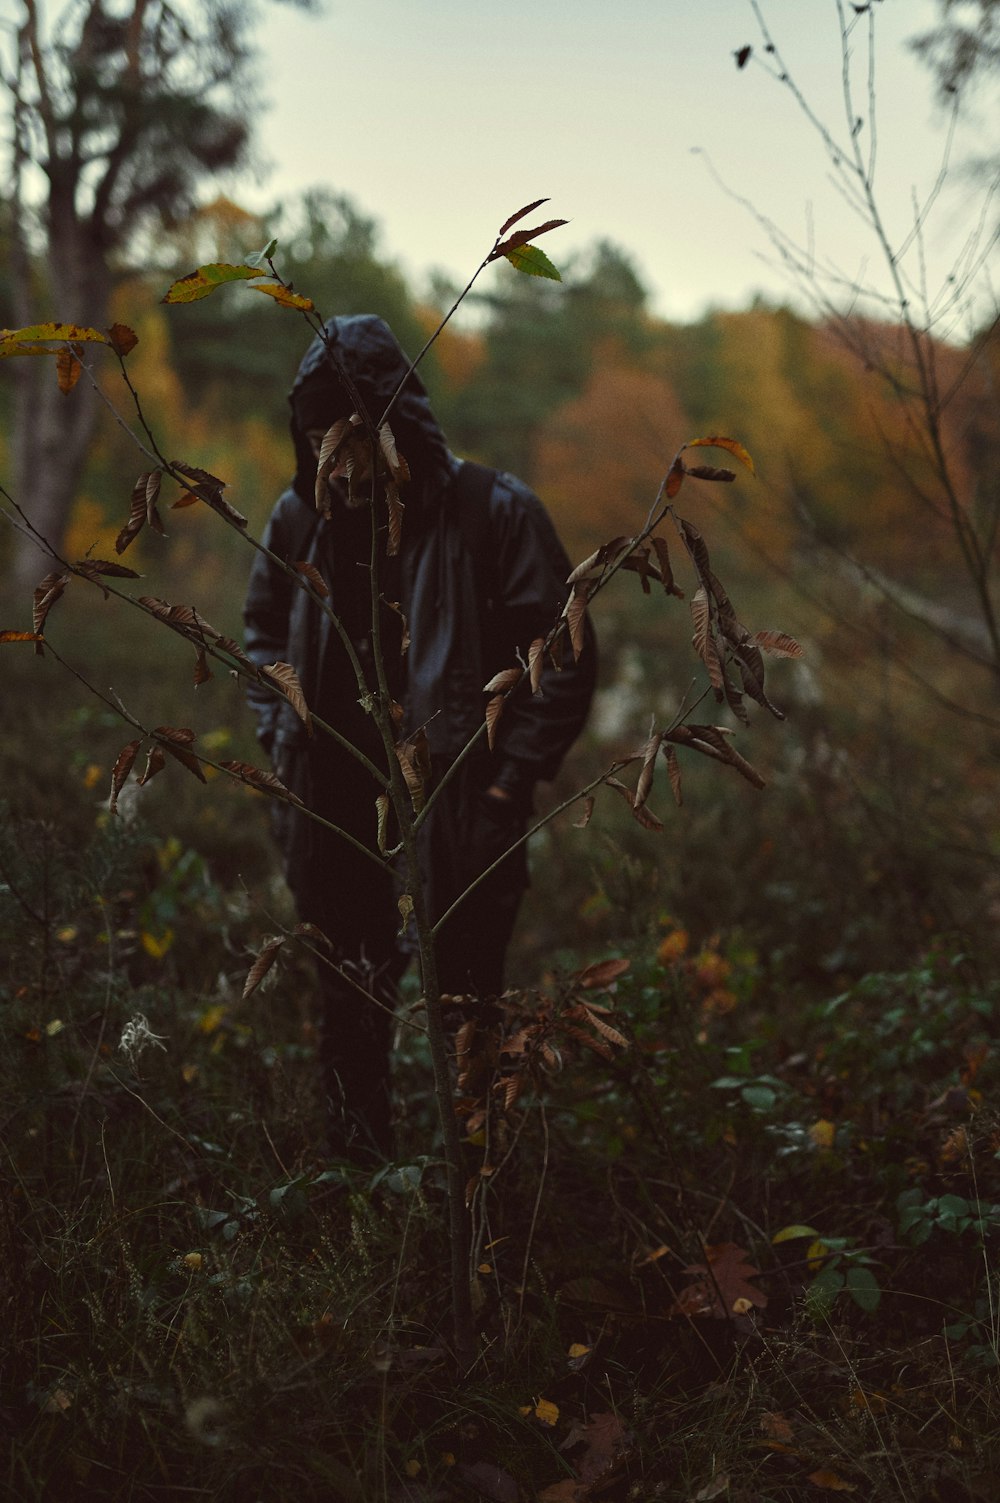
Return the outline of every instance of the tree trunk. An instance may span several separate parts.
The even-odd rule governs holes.
[[[68,395],[59,390],[53,361],[45,356],[15,359],[15,417],[12,447],[13,495],[34,528],[57,552],[62,550],[74,502],[79,492],[87,454],[94,435],[100,402],[85,375]],[[107,324],[112,280],[101,251],[90,243],[89,225],[78,220],[71,204],[60,206],[54,193],[50,202],[48,291],[18,299],[21,316],[30,308],[26,322],[59,321],[102,327]],[[11,558],[10,583],[16,598],[29,604],[34,586],[53,565],[37,540],[19,533]]]

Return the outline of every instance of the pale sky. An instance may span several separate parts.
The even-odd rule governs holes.
[[[383,227],[382,247],[417,283],[435,266],[459,279],[474,270],[506,215],[533,198],[549,196],[543,213],[573,221],[543,242],[555,264],[600,237],[610,237],[633,254],[661,315],[689,319],[709,305],[744,306],[758,289],[776,298],[788,294],[788,280],[761,260],[771,254],[764,232],[714,181],[696,147],[708,154],[719,176],[795,237],[812,234],[817,253],[835,259],[849,277],[876,264],[876,250],[832,186],[825,157],[789,94],[753,63],[738,72],[734,50],[761,38],[748,0],[379,0],[328,0],[320,18],[270,4],[258,36],[262,49],[262,91],[270,106],[258,119],[259,156],[272,168],[257,181],[245,174],[229,190],[247,207],[258,208],[314,185],[346,192]],[[946,131],[926,70],[905,48],[906,39],[934,23],[934,0],[877,0],[878,189],[892,236],[903,237],[913,221],[912,193],[926,194],[937,174]],[[789,67],[838,138],[846,139],[835,0],[762,0],[763,10]],[[925,240],[930,280],[946,274],[957,239],[966,232],[976,192],[957,170],[941,196]],[[993,128],[982,116],[958,137],[953,158],[959,165]],[[867,24],[863,17],[855,32],[862,106],[867,85]]]

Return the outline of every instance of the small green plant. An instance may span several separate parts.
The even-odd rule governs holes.
[[[861,1309],[869,1314],[877,1310],[881,1300],[881,1288],[872,1269],[876,1261],[866,1249],[856,1246],[857,1238],[823,1235],[812,1226],[793,1224],[782,1229],[771,1238],[773,1246],[804,1238],[810,1239],[805,1255],[807,1267],[815,1273],[805,1290],[805,1309],[811,1319],[820,1320],[827,1318],[837,1298],[844,1293]]]

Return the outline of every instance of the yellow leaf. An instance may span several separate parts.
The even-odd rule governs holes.
[[[568,1350],[568,1356],[571,1358],[578,1358],[588,1354],[591,1350],[590,1346],[579,1343],[572,1343]]]
[[[99,764],[91,763],[86,768],[83,775],[84,788],[91,789],[104,779],[104,770]]]
[[[157,936],[143,929],[140,934],[140,940],[143,948],[150,957],[157,960],[162,959],[171,948],[174,938],[174,930],[168,926],[161,935]]]
[[[822,1265],[829,1251],[827,1244],[821,1239],[817,1237],[809,1246],[806,1253],[809,1268],[814,1271],[818,1270]]]
[[[483,1275],[489,1275],[493,1273],[493,1268],[491,1264],[487,1262],[484,1262],[478,1265],[477,1272]]]
[[[77,936],[78,931],[76,927],[71,925],[63,927],[56,932],[56,938],[58,942],[65,944],[71,943]]]
[[[189,274],[173,282],[161,301],[165,303],[188,303],[208,296],[218,287],[232,281],[258,279],[262,274],[260,268],[222,263],[213,263],[201,267]]]
[[[182,1066],[181,1075],[185,1084],[191,1084],[198,1078],[199,1072],[199,1066],[189,1063]]]
[[[559,1409],[553,1402],[540,1398],[534,1406],[534,1414],[542,1424],[548,1427],[554,1427],[559,1417]]]
[[[93,328],[71,324],[50,322],[11,330],[0,330],[0,357],[22,353],[18,346],[24,345],[31,346],[35,341],[86,342],[110,343],[107,334]]]
[[[774,1234],[771,1240],[773,1246],[787,1241],[803,1237],[816,1238],[818,1234],[815,1228],[802,1224],[790,1224]]]
[[[46,1025],[45,1032],[48,1037],[54,1037],[64,1030],[65,1025],[61,1020],[56,1019],[51,1021]]]
[[[183,1261],[184,1265],[192,1272],[196,1272],[201,1269],[203,1262],[203,1257],[200,1252],[194,1251],[184,1256]]]
[[[418,1460],[412,1459],[406,1462],[404,1468],[406,1475],[411,1478],[417,1477],[421,1470],[421,1464]]]
[[[754,461],[746,449],[738,441],[719,435],[710,435],[687,442],[686,447],[711,447],[720,448],[731,454],[749,469],[752,474],[756,475]]]
[[[314,305],[310,298],[294,293],[284,286],[267,283],[255,283],[250,289],[267,295],[273,298],[278,305],[304,311],[313,311]]]
[[[442,1464],[447,1467],[452,1467],[456,1465],[456,1458],[454,1454],[450,1452],[445,1452],[441,1454]]]
[[[224,1005],[217,1004],[206,1009],[199,1020],[199,1029],[206,1035],[210,1035],[218,1029],[225,1018],[226,1010]]]
[[[809,1137],[818,1149],[829,1150],[833,1148],[836,1134],[836,1128],[834,1123],[827,1119],[820,1119],[809,1128]]]

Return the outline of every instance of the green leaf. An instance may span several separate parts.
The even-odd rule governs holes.
[[[505,258],[517,270],[525,274],[557,281],[562,281],[561,274],[544,252],[536,246],[530,244],[514,248],[505,254]]]
[[[743,1087],[740,1093],[743,1101],[754,1110],[764,1111],[769,1109],[774,1105],[777,1098],[775,1091],[766,1085],[749,1085]]]
[[[260,268],[244,264],[234,265],[223,263],[215,263],[202,266],[171,284],[161,301],[165,303],[189,303],[208,296],[218,287],[231,282],[258,279],[261,275]]]
[[[781,1243],[799,1238],[808,1237],[814,1240],[820,1236],[817,1230],[807,1225],[801,1224],[792,1224],[783,1228],[771,1238],[772,1245],[777,1245]]]
[[[822,1318],[828,1315],[837,1296],[843,1290],[845,1282],[844,1275],[837,1268],[826,1268],[808,1286],[806,1290],[806,1306],[810,1316]]]
[[[865,1267],[855,1266],[849,1269],[846,1276],[846,1288],[852,1299],[863,1310],[871,1314],[878,1306],[881,1299],[881,1291],[877,1281],[871,1270]]]
[[[278,243],[277,239],[271,239],[265,247],[258,251],[248,256],[245,264],[248,266],[254,266],[263,268],[273,255],[277,247]]]

